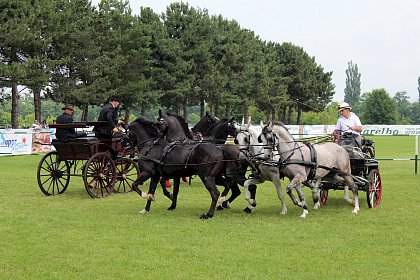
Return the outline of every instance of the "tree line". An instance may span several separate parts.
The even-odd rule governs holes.
[[[229,20],[220,15],[209,15],[207,10],[192,7],[182,2],[175,2],[169,5],[163,14],[156,14],[152,9],[141,7],[139,13],[133,15],[127,0],[102,0],[96,7],[88,0],[8,0],[0,3],[0,88],[12,89],[9,97],[8,91],[0,91],[4,101],[10,103],[10,119],[12,128],[19,128],[22,89],[28,89],[33,98],[34,118],[42,120],[43,105],[48,100],[61,103],[72,103],[80,108],[80,120],[91,120],[92,112],[112,95],[119,96],[122,102],[122,109],[127,120],[134,114],[147,115],[161,107],[190,119],[191,107],[197,108],[199,116],[203,116],[206,111],[224,117],[257,115],[257,119],[280,119],[287,123],[301,123],[306,114],[322,114],[329,110],[334,92],[332,81],[332,72],[328,72],[300,47],[290,43],[280,43],[263,40],[252,31],[241,27],[235,20]]]
[[[10,0],[0,3],[0,55],[1,87],[11,88],[11,115],[12,127],[18,127],[19,105],[19,87],[25,87],[33,94],[35,118],[41,119],[42,99],[72,103],[79,107],[83,113],[81,119],[86,120],[89,114],[89,106],[102,104],[108,96],[115,95],[120,97],[127,117],[133,108],[137,108],[142,115],[155,106],[162,106],[188,119],[188,106],[199,106],[201,116],[208,110],[216,115],[229,116],[240,113],[248,118],[250,105],[255,106],[269,118],[283,119],[292,122],[300,122],[301,112],[310,111],[314,108],[321,110],[330,102],[334,93],[334,86],[331,82],[332,72],[327,72],[301,47],[288,43],[278,43],[261,40],[253,31],[242,28],[235,20],[228,20],[219,15],[209,15],[206,9],[193,8],[182,2],[176,2],[169,5],[165,13],[158,15],[149,8],[141,8],[138,15],[134,15],[126,0],[102,0],[96,8],[87,0]]]

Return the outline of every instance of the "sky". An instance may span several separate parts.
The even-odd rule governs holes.
[[[340,101],[344,99],[344,91],[346,79],[346,70],[350,61],[358,66],[358,70],[361,75],[361,93],[370,92],[375,89],[383,88],[392,96],[401,91],[405,91],[411,102],[419,101],[418,82],[420,75],[420,1],[416,0],[263,0],[188,0],[183,2],[194,8],[207,9],[209,15],[221,15],[225,18],[237,21],[241,27],[251,30],[263,40],[281,43],[290,42],[303,48],[310,56],[314,57],[317,64],[323,67],[324,71],[333,72],[332,81],[335,85],[334,101]],[[176,1],[158,0],[129,0],[129,4],[134,14],[139,14],[140,6],[152,8],[158,14],[165,13],[167,5]],[[93,0],[95,6],[101,0]]]

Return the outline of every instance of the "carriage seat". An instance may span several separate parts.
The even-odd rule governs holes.
[[[57,138],[52,140],[51,142],[52,144],[59,143],[75,142],[80,143],[85,143],[98,141],[98,138],[90,136],[86,136],[86,137],[73,138],[64,140],[57,139]]]

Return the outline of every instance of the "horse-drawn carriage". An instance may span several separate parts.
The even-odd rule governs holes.
[[[294,204],[305,209],[300,218],[305,218],[308,213],[308,208],[301,187],[301,183],[311,188],[315,209],[326,202],[329,190],[344,190],[344,199],[354,206],[352,213],[359,213],[358,190],[367,192],[368,207],[379,207],[382,188],[378,165],[378,161],[374,159],[375,152],[373,141],[365,139],[360,149],[346,143],[340,145],[330,142],[319,145],[313,145],[308,141],[295,140],[283,123],[274,121],[262,127],[262,133],[259,135],[248,126],[237,127],[238,135],[235,140],[240,147],[243,155],[251,164],[254,176],[244,183],[246,197],[252,210],[256,203],[254,198],[248,196],[248,187],[251,183],[258,184],[268,180],[272,181],[276,187],[278,196],[282,205],[281,215],[287,213],[279,177],[288,177],[290,182],[286,189]],[[349,189],[353,191],[354,199],[350,198],[348,193]],[[292,191],[295,188],[299,199],[296,199]]]
[[[37,175],[38,184],[42,192],[47,196],[61,194],[65,192],[70,182],[70,177],[82,177],[87,192],[93,198],[105,197],[114,192],[121,193],[131,191],[131,185],[140,173],[139,167],[133,159],[134,155],[134,149],[130,147],[126,147],[122,138],[102,139],[88,136],[88,137],[75,138],[69,141],[61,141],[57,139],[52,140],[52,144],[56,150],[48,153],[42,158],[38,166]],[[49,126],[52,128],[64,128],[68,127],[77,128],[86,128],[90,126],[98,126],[106,124],[106,122],[79,122],[70,124],[54,124]]]

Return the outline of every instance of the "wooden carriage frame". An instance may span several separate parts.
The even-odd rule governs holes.
[[[86,191],[93,198],[106,197],[113,193],[125,193],[131,191],[132,183],[136,180],[140,173],[139,167],[133,159],[135,155],[135,149],[131,147],[126,147],[122,137],[107,139],[99,139],[95,137],[83,137],[65,141],[60,141],[55,139],[51,142],[55,150],[48,153],[40,160],[37,171],[37,178],[38,184],[42,192],[48,196],[61,194],[65,192],[70,182],[70,177],[82,177]],[[70,124],[54,124],[49,126],[52,128],[87,128],[91,126],[97,126],[106,125],[106,122],[78,122]]]

